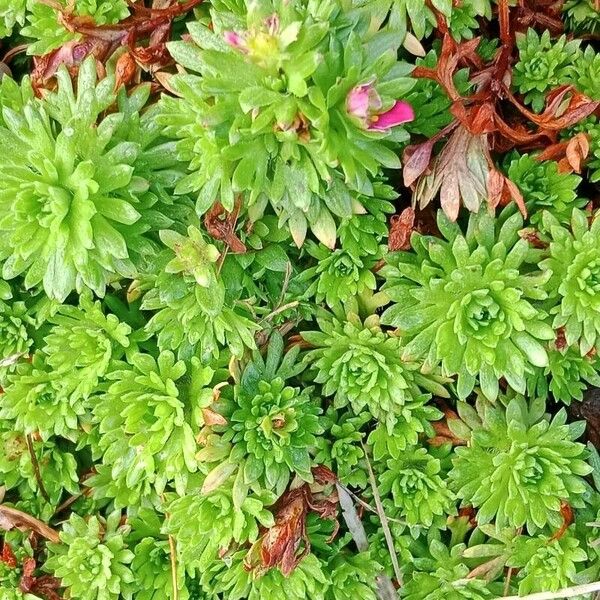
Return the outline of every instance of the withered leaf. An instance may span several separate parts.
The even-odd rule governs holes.
[[[148,9],[140,3],[130,3],[132,15],[116,24],[98,25],[88,16],[79,16],[74,13],[72,5],[63,6],[51,0],[39,0],[54,7],[59,11],[59,21],[70,32],[79,34],[80,39],[67,43],[45,55],[34,59],[34,68],[32,74],[32,83],[38,93],[45,88],[62,64],[75,71],[87,56],[94,56],[101,65],[121,46],[128,46],[133,57],[151,70],[166,64],[171,60],[164,44],[169,38],[171,22],[176,17],[189,11],[204,0],[189,0],[185,2],[169,2],[166,7]],[[149,45],[145,48],[137,44],[142,39],[147,39]]]
[[[21,531],[32,531],[40,535],[53,543],[59,543],[60,540],[57,532],[41,521],[30,515],[17,509],[0,504],[0,529],[7,531],[14,529]]]
[[[284,575],[289,575],[299,563],[310,551],[311,545],[306,530],[306,520],[308,512],[316,512],[321,518],[335,520],[335,525],[331,540],[336,536],[339,526],[336,518],[338,507],[338,494],[335,488],[327,494],[323,491],[314,492],[309,484],[304,484],[299,487],[287,491],[277,502],[275,516],[275,524],[270,528],[253,544],[244,561],[245,568],[259,574],[277,566]],[[319,466],[312,469],[316,484],[328,486],[335,482],[335,476],[327,467]]]
[[[413,205],[418,205],[421,209],[427,206],[439,192],[441,205],[448,218],[455,221],[462,203],[470,211],[477,212],[483,202],[488,201],[488,177],[491,161],[489,154],[487,135],[474,135],[462,127],[458,127],[451,135],[441,152],[432,162],[430,172],[423,175],[418,179],[413,197]]]
[[[565,173],[580,172],[584,162],[589,154],[589,143],[588,136],[583,133],[578,133],[570,139],[552,144],[535,156],[538,161],[553,160],[557,162],[559,167],[559,172]]]
[[[410,238],[414,229],[415,219],[415,210],[411,207],[406,207],[400,215],[392,215],[390,222],[390,227],[388,241],[388,247],[390,251],[406,250],[410,248]]]
[[[235,203],[234,210],[230,213],[224,208],[220,202],[216,202],[206,214],[204,220],[204,224],[208,233],[215,239],[222,241],[229,246],[230,250],[235,253],[246,253],[246,247],[235,233],[235,229],[241,205],[241,200],[238,196]]]
[[[215,425],[226,425],[227,421],[224,417],[210,408],[202,408],[202,411],[205,424],[210,426]]]
[[[524,107],[514,96],[507,87],[503,88],[506,96],[521,113],[541,128],[545,130],[558,132],[571,126],[592,114],[600,105],[600,101],[595,101],[567,85],[557,88],[548,94],[546,109],[540,114],[533,113]]]
[[[430,140],[421,144],[409,146],[404,150],[403,182],[406,187],[410,187],[427,169],[430,163],[434,144]]]

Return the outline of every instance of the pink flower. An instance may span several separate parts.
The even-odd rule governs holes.
[[[349,115],[356,118],[361,121],[364,128],[372,130],[386,130],[397,125],[414,120],[414,112],[411,106],[407,103],[403,101],[396,101],[393,107],[389,110],[382,113],[378,113],[382,107],[382,101],[372,81],[354,87],[348,94],[346,101],[346,108]]]
[[[346,107],[349,114],[361,120],[368,120],[369,116],[381,108],[382,104],[381,98],[375,89],[372,81],[355,87],[348,93],[346,101]]]
[[[381,114],[372,116],[369,129],[376,130],[385,130],[397,125],[413,121],[415,117],[414,111],[411,105],[403,101],[396,101],[393,107],[387,111]]]
[[[232,31],[225,31],[223,34],[224,39],[227,44],[233,48],[242,52],[243,53],[247,53],[247,46],[245,38],[241,35],[236,32]]]

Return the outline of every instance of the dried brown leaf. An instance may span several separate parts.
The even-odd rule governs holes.
[[[46,539],[54,543],[59,543],[60,539],[58,533],[43,522],[28,514],[17,509],[0,504],[0,529],[7,531],[14,529],[21,531],[33,531]]]
[[[217,425],[227,425],[227,420],[221,415],[210,408],[202,408],[202,411],[205,424],[210,426]]]
[[[430,163],[434,145],[435,144],[430,141],[417,145],[408,146],[404,152],[403,180],[406,187],[410,187],[419,177],[425,173],[428,168]]]
[[[441,206],[449,219],[456,220],[462,202],[470,211],[477,212],[482,203],[488,200],[487,184],[491,161],[489,154],[487,135],[474,135],[462,127],[457,127],[451,135],[441,152],[432,162],[429,172],[424,174],[418,179],[413,196],[413,204],[417,204],[421,209],[428,205],[439,192]]]
[[[208,233],[215,239],[222,241],[235,253],[246,253],[246,247],[235,233],[236,225],[241,206],[241,198],[238,197],[235,203],[234,210],[230,213],[224,208],[220,202],[216,202],[206,214],[204,220],[204,224]]]
[[[393,215],[390,220],[390,227],[388,239],[388,247],[390,251],[406,250],[410,248],[410,241],[411,235],[414,229],[415,219],[415,211],[411,206],[402,211],[401,215]]]

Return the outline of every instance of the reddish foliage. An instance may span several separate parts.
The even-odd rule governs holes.
[[[56,592],[60,587],[60,581],[54,577],[48,575],[36,576],[34,574],[37,567],[36,559],[29,557],[23,561],[21,567],[22,573],[19,585],[20,591],[36,595],[47,600],[61,600],[60,595]],[[18,568],[18,561],[10,545],[4,541],[0,555],[0,561],[11,568]]]
[[[548,95],[546,109],[540,114],[530,112],[510,91],[511,65],[514,59],[514,33],[536,23],[551,28],[558,27],[560,21],[556,19],[556,3],[545,0],[538,2],[522,0],[516,8],[509,8],[507,0],[499,0],[498,7],[501,45],[492,61],[485,65],[475,51],[480,39],[457,43],[451,36],[443,18],[438,14],[438,28],[443,34],[442,49],[435,69],[421,66],[414,69],[412,76],[434,80],[442,86],[452,101],[451,112],[455,120],[440,133],[425,142],[407,147],[404,156],[404,185],[415,188],[414,200],[424,207],[439,191],[445,212],[452,220],[457,217],[460,200],[471,210],[475,210],[479,198],[486,197],[491,209],[514,200],[525,215],[523,199],[516,186],[497,171],[490,153],[495,149],[506,151],[515,146],[535,147],[556,142],[557,133],[592,114],[600,104],[569,86],[560,86]],[[589,149],[586,141],[580,137],[564,147],[564,163],[559,163],[562,169],[578,170]],[[457,90],[453,79],[457,70],[465,66],[470,68],[474,94],[464,98]],[[432,158],[434,145],[444,138],[448,138],[445,146],[438,157]],[[482,170],[486,166],[489,173],[482,190]],[[509,122],[504,114],[514,113]]]
[[[514,30],[518,32],[524,32],[531,27],[538,27],[542,29],[548,29],[552,35],[559,35],[563,32],[564,26],[561,17],[561,11],[563,0],[522,0],[515,9],[515,14],[513,20]]]
[[[563,522],[561,526],[553,535],[550,539],[552,540],[556,540],[561,538],[567,530],[570,525],[574,522],[574,515],[573,511],[571,507],[566,501],[561,502],[560,512]]]
[[[54,577],[48,575],[34,576],[33,574],[36,568],[36,563],[34,558],[27,558],[23,564],[23,574],[19,586],[21,592],[34,594],[48,600],[61,600],[61,596],[56,592],[60,587],[60,581]]]
[[[235,253],[242,253],[246,252],[246,247],[240,239],[235,235],[235,229],[238,217],[241,207],[241,198],[237,197],[235,204],[234,209],[230,214],[226,211],[220,202],[216,202],[206,214],[204,220],[204,224],[208,233],[215,239],[222,241]]]
[[[567,345],[564,327],[560,327],[560,328],[556,330],[555,346],[557,350],[561,350],[566,349]]]
[[[15,568],[17,565],[17,560],[14,554],[10,545],[6,542],[4,542],[2,547],[2,551],[0,554],[0,562],[2,562],[11,568]]]
[[[527,241],[533,248],[540,249],[546,249],[548,246],[547,242],[540,239],[539,235],[536,229],[532,227],[528,227],[519,231],[519,236]]]
[[[394,215],[391,217],[388,243],[388,247],[390,251],[408,250],[410,247],[410,239],[415,223],[415,211],[411,206],[402,211],[401,215]]]
[[[119,89],[122,85],[126,85],[131,82],[132,82],[135,76],[137,69],[136,63],[134,57],[130,52],[127,52],[121,55],[117,61],[115,69],[115,91]]]
[[[449,427],[447,421],[460,419],[457,413],[449,407],[446,403],[439,399],[438,403],[438,407],[444,414],[443,418],[438,421],[432,422],[432,426],[436,434],[435,437],[429,439],[428,443],[433,446],[440,446],[449,443],[455,446],[466,444],[465,440],[456,437]]]
[[[66,65],[72,72],[76,72],[77,68],[87,56],[94,56],[101,65],[121,46],[128,46],[128,53],[140,67],[153,71],[169,63],[170,59],[166,47],[173,19],[200,4],[203,0],[191,0],[181,3],[176,0],[172,0],[164,8],[149,9],[138,3],[131,4],[132,16],[114,25],[96,25],[92,18],[73,14],[72,8],[62,6],[51,0],[39,0],[57,9],[60,20],[67,30],[80,35],[81,39],[64,44],[59,48],[43,56],[34,58],[34,68],[32,72],[32,82],[37,92],[48,86],[60,65]],[[140,45],[141,40],[148,40],[145,47]],[[127,68],[127,72],[131,73],[131,63]]]
[[[549,146],[537,155],[536,159],[540,161],[545,160],[555,160],[558,164],[559,172],[564,173],[580,173],[583,164],[587,158],[590,150],[588,136],[583,133],[578,133],[572,138]]]
[[[275,525],[265,531],[263,535],[254,543],[245,560],[245,569],[261,573],[278,566],[284,575],[289,575],[299,563],[310,551],[311,546],[306,530],[306,519],[309,512],[313,511],[323,518],[336,520],[332,540],[338,532],[338,524],[336,518],[338,507],[338,500],[335,488],[327,495],[322,491],[314,491],[308,483],[288,491],[281,497],[276,506]],[[335,483],[335,475],[323,465],[313,468],[313,475],[318,486],[327,486]]]
[[[523,215],[527,215],[524,199],[519,189],[514,183],[495,168],[492,168],[489,173],[487,182],[488,188],[488,199],[490,207],[494,208],[499,205],[506,206],[511,200],[515,202]]]
[[[477,526],[477,522],[476,518],[477,514],[473,507],[467,506],[469,507],[463,507],[459,509],[458,514],[458,518],[467,518],[470,526],[475,527]]]

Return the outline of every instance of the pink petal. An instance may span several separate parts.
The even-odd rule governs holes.
[[[389,110],[373,117],[369,129],[376,130],[385,130],[400,124],[413,121],[415,117],[414,111],[411,105],[403,101],[396,101],[393,107]]]
[[[346,107],[349,114],[358,118],[366,118],[368,114],[370,96],[369,91],[369,86],[355,86],[348,94],[346,101]]]
[[[245,52],[246,50],[246,43],[244,38],[239,34],[233,31],[224,31],[223,35],[225,42],[233,48]]]

